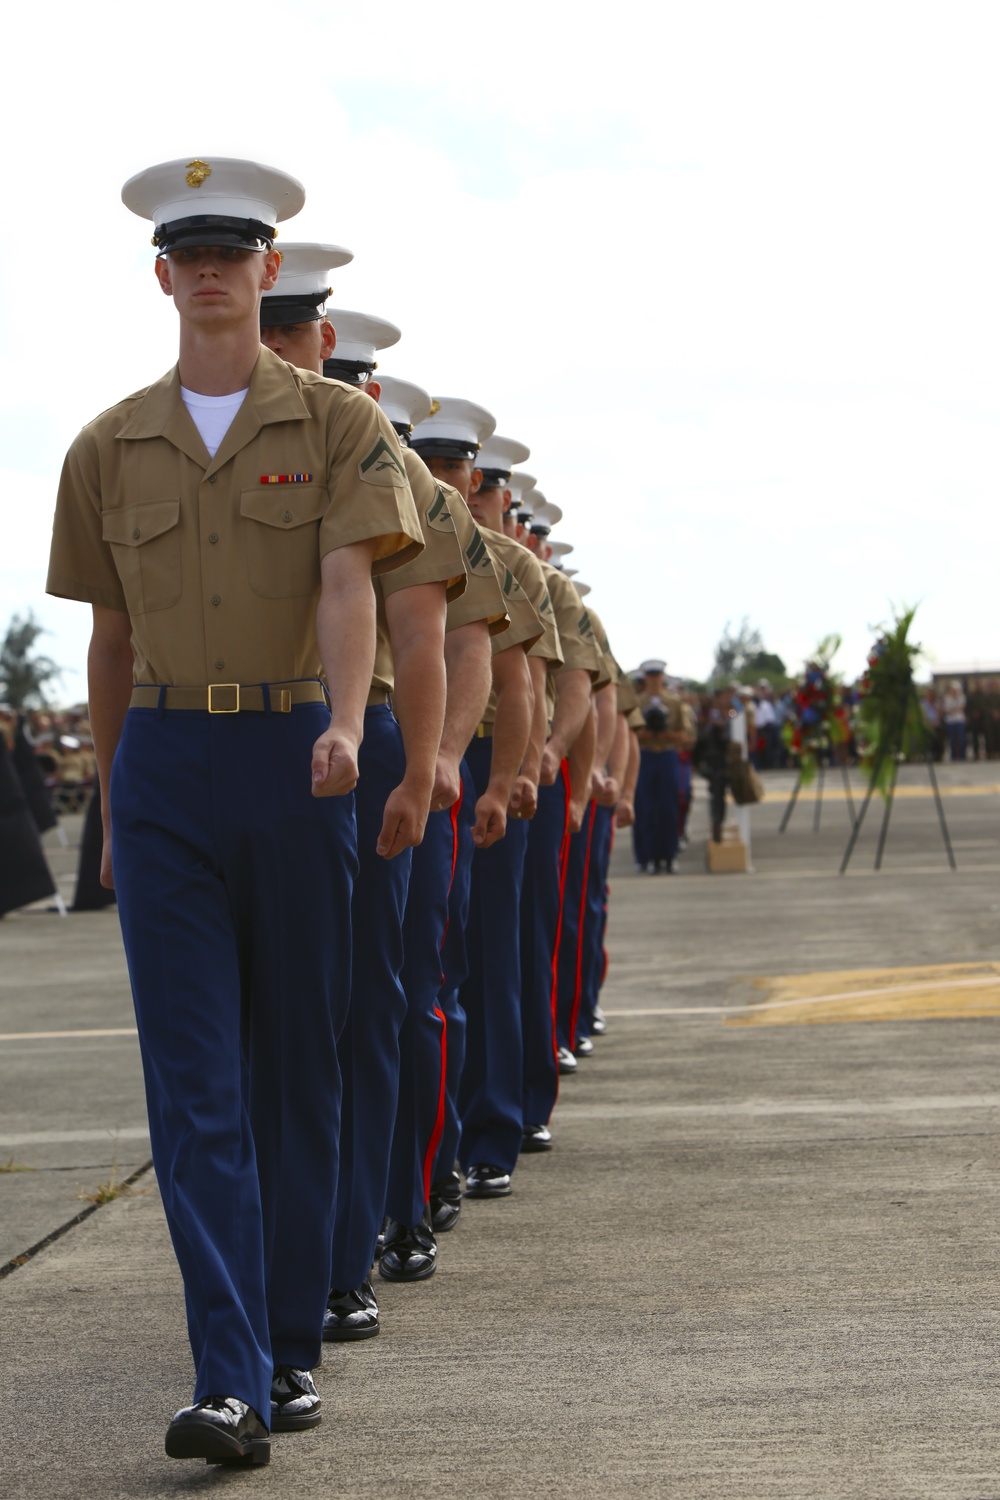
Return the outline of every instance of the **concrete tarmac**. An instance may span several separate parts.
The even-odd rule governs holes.
[[[754,876],[705,874],[703,795],[678,875],[637,876],[623,835],[615,852],[605,1007],[610,1029],[561,1091],[552,1154],[523,1159],[509,1200],[467,1203],[430,1282],[411,1287],[377,1283],[384,1332],[368,1344],[329,1347],[318,1377],[326,1415],[315,1432],[274,1438],[271,1467],[246,1474],[165,1459],[164,1425],[192,1388],[181,1289],[151,1173],[0,1279],[0,1330],[6,1375],[0,1409],[4,1497],[169,1496],[243,1487],[278,1497],[665,1497],[681,1499],[1000,1498],[996,1305],[1000,1018],[989,1002],[1000,952],[1000,763],[940,768],[959,871],[949,872],[924,772],[906,767],[880,874],[871,871],[880,810],[875,806],[847,876],[836,875],[849,830],[843,790],[826,785],[819,833],[803,797],[784,836],[776,831],[795,778],[775,772],[753,821]],[[78,1197],[141,1165],[146,1155],[142,1086],[115,913],[59,917],[36,908],[0,922],[0,1163],[31,1170],[0,1172],[1,1258],[16,1257],[90,1204]],[[948,1015],[921,1020],[927,995],[946,993]],[[52,849],[53,863],[71,886],[72,850]]]

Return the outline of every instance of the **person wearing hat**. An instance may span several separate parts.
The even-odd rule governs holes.
[[[513,810],[504,841],[487,852],[477,851],[472,862],[468,934],[468,970],[459,998],[468,1026],[465,1062],[457,1094],[458,1117],[442,1148],[442,1159],[456,1151],[467,1175],[466,1195],[474,1198],[507,1196],[523,1139],[520,908],[530,821],[536,813],[541,761],[548,725],[545,691],[547,669],[561,665],[562,659],[547,587],[540,566],[522,546],[502,533],[503,515],[510,502],[509,478],[512,465],[528,456],[528,448],[514,440],[492,436],[484,445],[469,479],[469,505],[503,566],[532,601],[545,632],[528,653],[534,700],[528,744],[521,761],[519,784],[526,802]],[[498,705],[492,698],[467,754],[476,784],[482,784],[497,753]]]
[[[338,1043],[343,1089],[337,1207],[332,1247],[331,1282],[323,1333],[326,1341],[358,1340],[379,1333],[379,1310],[370,1279],[373,1251],[383,1216],[400,1070],[399,1034],[408,1008],[403,983],[403,925],[413,846],[421,842],[431,804],[445,705],[444,646],[448,601],[459,599],[467,590],[466,561],[454,527],[435,524],[429,515],[437,496],[435,485],[412,489],[425,544],[422,554],[384,578],[376,580],[376,653],[359,762],[359,782],[355,797],[359,847],[359,870],[352,901],[353,959],[350,1008]],[[310,368],[381,399],[376,354],[399,341],[401,331],[383,318],[324,305],[331,246],[293,246],[285,256],[275,289],[261,303],[261,341],[290,360],[312,360]],[[483,614],[498,624],[505,622],[503,603],[491,577],[492,589],[483,603]],[[291,326],[275,320],[294,314],[300,320]],[[286,271],[294,291],[285,292]],[[289,307],[295,295],[305,300]]]
[[[640,764],[635,796],[635,822],[633,828],[634,854],[638,870],[652,873],[675,871],[679,842],[680,780],[677,748],[687,739],[680,700],[667,689],[664,676],[666,663],[663,659],[649,659],[641,664],[642,684],[637,696],[645,725],[639,730]]]
[[[114,878],[138,1024],[154,1165],[184,1284],[195,1371],[194,1403],[175,1414],[165,1437],[169,1456],[262,1464],[269,1459],[269,1431],[315,1426],[322,1409],[310,1371],[319,1362],[335,1202],[339,1100],[336,1037],[347,1009],[351,946],[350,901],[357,856],[352,792],[376,641],[371,578],[419,553],[423,542],[395,433],[374,404],[347,388],[288,365],[259,344],[259,301],[278,279],[274,225],[300,209],[305,194],[295,178],[255,163],[215,157],[163,163],[131,178],[122,191],[126,207],[153,221],[157,279],[179,313],[179,360],[173,371],[90,422],[69,449],[58,492],[47,590],[91,604],[90,710],[106,817],[104,880]]]
[[[474,950],[471,934],[475,869],[507,848],[517,819],[533,810],[533,787],[518,774],[531,723],[532,693],[525,654],[541,636],[543,627],[516,580],[500,561],[490,536],[472,522],[478,543],[497,568],[511,622],[509,630],[492,638],[491,682],[487,704],[479,706],[480,724],[488,720],[491,733],[473,734],[467,718],[461,730],[455,719],[455,746],[464,735],[472,737],[460,746],[464,775],[471,784],[478,825],[484,809],[493,806],[505,815],[491,825],[494,836],[479,842],[464,835],[460,806],[453,807],[447,870],[430,869],[407,913],[408,998],[413,1008],[404,1031],[404,1059],[387,1208],[386,1246],[378,1270],[392,1279],[417,1279],[433,1271],[436,1243],[431,1236],[454,1228],[462,1206],[461,1180],[455,1170],[459,1132],[457,1097],[466,1057],[466,1017],[459,986]],[[470,515],[463,494],[436,480],[454,517]],[[416,423],[413,436],[427,452],[426,428]],[[415,1229],[415,1215],[422,1219],[427,1213],[422,1230]],[[436,439],[449,440],[439,423]],[[437,455],[428,454],[427,474]],[[452,434],[463,435],[460,421]]]
[[[441,1007],[453,1031],[462,1036],[463,1021],[474,1012],[472,1039],[463,1056],[448,1048],[447,1092],[430,1203],[434,1222],[443,1228],[454,1221],[459,1183],[453,1164],[457,1157],[466,1175],[465,1197],[501,1197],[508,1193],[516,1152],[500,1151],[496,1134],[481,1129],[469,1113],[469,1101],[481,1096],[483,1038],[478,1021],[482,1008],[465,994],[470,956],[465,940],[469,919],[474,848],[459,821],[447,933],[442,961],[446,981],[441,991]],[[414,430],[414,446],[440,480],[451,481],[464,496],[494,555],[526,595],[547,633],[529,649],[529,673],[541,683],[547,661],[559,646],[550,627],[553,611],[539,570],[496,527],[502,505],[490,487],[481,490],[480,450],[493,433],[493,418],[472,403],[443,397],[429,419]],[[485,702],[465,733],[469,744],[489,738],[489,764],[516,766],[517,746],[512,733],[502,725],[502,703],[497,699],[495,717],[487,718],[494,706]],[[514,786],[512,811],[533,811],[541,747],[537,726],[545,701],[532,688],[531,731],[527,748],[520,749],[520,774]],[[520,1122],[519,1102],[506,1099],[504,1109],[505,1123],[517,1116],[513,1134],[519,1140]],[[486,768],[486,746],[472,752],[482,781]],[[517,830],[525,818],[508,820],[508,835],[518,842],[522,837]],[[489,868],[499,868],[503,851],[499,849]],[[513,1020],[517,1012],[509,1004],[504,1013]],[[467,758],[466,773],[472,779]]]
[[[531,829],[522,910],[522,1004],[524,1011],[524,1063],[525,1149],[543,1149],[551,1143],[549,1123],[558,1095],[560,1075],[576,1072],[574,1052],[559,1043],[557,1029],[559,953],[571,835],[580,829],[589,795],[597,741],[597,718],[593,694],[610,681],[610,671],[594,636],[589,617],[576,586],[548,561],[546,500],[536,489],[532,494],[535,518],[525,544],[540,558],[552,600],[565,664],[551,684],[552,730],[544,755],[538,814]]]

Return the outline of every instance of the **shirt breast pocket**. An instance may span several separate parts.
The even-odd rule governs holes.
[[[320,587],[319,525],[329,506],[329,495],[325,486],[303,484],[242,490],[240,506],[245,543],[248,581],[253,592],[264,598],[306,597]]]
[[[179,521],[180,517],[180,498],[169,498],[130,506],[104,513],[102,517],[102,537],[110,544],[116,567],[122,582],[129,614],[143,614],[172,607],[180,600],[182,589],[182,574]]]

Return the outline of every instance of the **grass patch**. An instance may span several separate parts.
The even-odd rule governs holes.
[[[15,1162],[12,1156],[5,1162],[0,1162],[0,1174],[11,1173],[21,1173],[34,1171],[36,1169],[27,1165]]]
[[[128,1180],[122,1180],[119,1175],[119,1167],[116,1159],[112,1164],[110,1177],[107,1181],[99,1184],[90,1192],[82,1190],[78,1193],[78,1199],[100,1206],[120,1198],[144,1195],[149,1189],[136,1187]]]

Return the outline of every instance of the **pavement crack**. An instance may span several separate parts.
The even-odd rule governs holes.
[[[0,1281],[31,1261],[39,1252],[61,1238],[104,1206],[103,1202],[95,1202],[89,1204],[67,1222],[50,1233],[21,1253],[13,1257],[0,1267]],[[130,1187],[152,1168],[152,1161],[150,1158],[119,1184],[119,1190]]]

